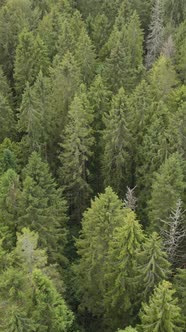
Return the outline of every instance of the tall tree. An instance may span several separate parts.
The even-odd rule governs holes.
[[[19,42],[16,51],[14,71],[15,86],[18,96],[21,96],[24,90],[27,81],[31,85],[34,83],[40,70],[42,70],[46,74],[49,64],[48,56],[46,47],[41,39],[37,34],[36,38],[33,33],[28,31],[24,29],[19,36]],[[21,65],[24,63],[24,66]]]
[[[111,185],[115,191],[119,194],[124,195],[125,189],[127,185],[130,185],[130,156],[129,154],[131,141],[130,138],[130,134],[127,121],[128,111],[128,99],[126,94],[123,88],[121,88],[116,96],[113,97],[112,104],[109,114],[105,116],[105,129],[103,132],[103,143],[104,149],[102,166],[103,164],[103,177],[105,186]]]
[[[82,29],[79,37],[77,43],[75,51],[75,58],[80,68],[84,84],[85,83],[89,85],[91,81],[95,74],[96,64],[96,56],[94,48],[90,39],[85,29]]]
[[[175,153],[170,156],[160,167],[159,171],[155,174],[152,186],[151,198],[148,203],[149,219],[150,224],[150,228],[156,230],[161,230],[162,227],[166,227],[165,223],[162,221],[166,221],[169,217],[171,210],[174,209],[179,198],[182,198],[185,189],[183,169],[183,163],[182,159],[179,154]]]
[[[143,301],[147,301],[153,290],[156,285],[160,282],[168,278],[169,273],[170,263],[168,262],[166,253],[163,249],[162,241],[157,233],[153,232],[146,240],[143,245],[143,250],[138,252],[136,262],[137,260],[136,272],[137,270],[137,282],[139,283],[141,290],[139,299],[143,298]]]
[[[19,219],[18,217],[19,230],[23,227],[29,227],[30,229],[38,232],[40,239],[39,243],[42,248],[46,248],[49,256],[49,260],[53,262],[57,260],[62,261],[64,257],[63,252],[66,241],[66,223],[67,219],[66,214],[66,203],[62,195],[61,190],[57,188],[56,184],[50,173],[48,164],[42,161],[40,156],[35,152],[33,152],[30,157],[27,165],[23,171],[23,188],[19,203]]]
[[[154,292],[150,299],[149,304],[143,304],[143,308],[140,315],[141,321],[141,325],[144,332],[158,332],[165,331],[163,332],[183,331],[181,325],[181,315],[179,306],[177,304],[178,300],[173,297],[175,292],[172,288],[172,284],[168,281],[164,281],[156,287]]]
[[[105,64],[105,68],[103,74],[111,89],[115,92],[123,86],[127,90],[132,90],[138,82],[141,76],[143,67],[142,65],[143,43],[143,34],[141,29],[138,15],[134,12],[130,19],[129,23],[124,25],[123,26],[121,31],[115,30],[116,32],[113,37],[112,40],[113,45],[111,47],[111,51],[109,56],[106,60]]]
[[[67,127],[66,127],[64,136],[62,137],[63,141],[61,145],[62,149],[60,156],[62,166],[60,170],[60,175],[61,181],[65,187],[66,194],[68,199],[73,217],[75,217],[76,221],[80,221],[82,213],[87,206],[87,199],[89,199],[91,190],[89,182],[90,173],[89,172],[90,157],[92,156],[92,149],[94,142],[93,131],[91,125],[93,121],[93,114],[88,100],[85,86],[81,84],[80,91],[74,98],[70,107]]]

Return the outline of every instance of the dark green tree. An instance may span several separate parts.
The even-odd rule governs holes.
[[[75,96],[70,107],[68,118],[68,123],[66,127],[64,136],[62,137],[63,141],[61,145],[62,150],[60,154],[61,165],[60,172],[60,177],[61,181],[64,186],[66,194],[71,210],[72,215],[74,215],[76,221],[80,221],[82,213],[87,206],[88,200],[90,197],[91,190],[89,181],[90,175],[89,166],[90,162],[90,158],[92,155],[92,149],[94,142],[93,131],[91,125],[93,121],[93,114],[88,100],[85,86],[81,85],[79,94]]]
[[[39,245],[43,248],[47,248],[48,255],[51,262],[64,260],[63,252],[66,241],[66,223],[67,219],[66,214],[66,203],[62,195],[61,190],[57,188],[56,184],[50,173],[47,163],[43,162],[40,156],[35,152],[33,152],[29,159],[28,164],[23,171],[23,188],[19,203],[19,216],[18,220],[19,230],[23,227],[28,227],[32,230],[37,231],[39,235]]]

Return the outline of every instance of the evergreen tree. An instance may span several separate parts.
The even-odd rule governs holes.
[[[130,133],[128,127],[127,119],[128,113],[128,100],[125,92],[122,87],[118,92],[118,93],[113,99],[111,109],[108,115],[105,115],[105,124],[106,128],[103,132],[103,144],[104,148],[103,161],[103,176],[105,185],[111,185],[118,194],[124,195],[125,189],[127,184],[130,184],[130,158],[129,154],[130,148]]]
[[[75,54],[75,58],[81,70],[82,77],[84,83],[89,84],[94,76],[95,73],[96,57],[95,51],[90,39],[85,29],[82,29],[77,44]]]
[[[47,163],[43,162],[40,157],[36,152],[33,152],[29,159],[28,164],[23,171],[23,188],[20,199],[19,206],[19,216],[18,221],[20,230],[23,227],[28,227],[32,230],[37,231],[39,235],[39,243],[42,248],[47,248],[50,262],[58,260],[60,261],[64,259],[63,254],[63,250],[66,243],[66,229],[65,231],[67,217],[66,216],[66,205],[62,195],[61,190],[57,188],[56,184],[50,173]]]
[[[139,250],[143,239],[143,233],[141,227],[136,219],[135,213],[129,209],[126,209],[125,216],[123,216],[123,225],[116,226],[113,232],[112,238],[110,239],[104,274],[105,283],[104,296],[105,324],[109,327],[113,327],[113,331],[118,326],[123,327],[132,322],[135,318],[135,312],[138,287],[137,289],[134,279],[135,267],[135,262],[137,250]]]
[[[32,10],[30,1],[26,0],[8,0],[5,5],[1,7],[0,12],[0,63],[2,64],[4,72],[12,84],[14,60],[16,48],[18,43],[18,36],[24,28],[28,28],[34,26],[36,21],[36,17],[34,12]]]
[[[102,177],[101,166],[101,162],[103,151],[102,136],[102,132],[105,127],[104,118],[108,112],[110,105],[110,99],[111,93],[105,85],[101,76],[97,75],[93,81],[88,92],[88,97],[91,107],[93,111],[94,117],[92,126],[94,130],[95,143],[93,149],[94,147],[94,155],[92,167],[92,174],[93,176],[92,181],[92,185],[96,193],[101,189],[103,184]]]
[[[140,296],[140,301],[142,296],[144,301],[147,301],[153,290],[155,286],[157,286],[160,281],[167,279],[168,274],[170,266],[169,262],[168,262],[166,253],[163,250],[162,242],[160,238],[157,233],[153,232],[151,236],[147,238],[143,246],[143,250],[137,254],[137,265],[136,269],[137,273],[137,281],[139,284],[141,289]]]
[[[6,249],[11,250],[13,246],[15,246],[16,237],[16,233],[18,225],[18,208],[20,193],[20,189],[19,178],[13,169],[9,168],[0,178],[0,219],[1,227],[0,229],[1,237],[3,240],[3,244]]]
[[[52,130],[55,136],[55,139],[53,143],[53,147],[60,139],[60,135],[64,133],[63,132],[67,121],[67,115],[69,108],[74,96],[78,89],[81,82],[81,77],[80,70],[72,54],[67,51],[63,58],[61,62],[57,56],[50,74],[51,90],[49,97],[50,98],[49,111],[52,115],[53,120],[52,125]]]
[[[14,116],[13,112],[9,104],[7,99],[0,93],[0,111],[1,125],[0,140],[0,144],[6,137],[10,137],[14,136],[15,123]]]
[[[162,331],[167,332],[182,331],[181,325],[181,318],[180,309],[177,304],[178,300],[173,298],[175,291],[172,287],[172,284],[164,280],[158,287],[156,287],[154,292],[150,299],[149,304],[143,304],[143,308],[140,315],[142,328],[144,332],[160,332]]]
[[[91,125],[93,120],[93,114],[89,103],[87,97],[85,86],[82,85],[80,93],[75,96],[69,111],[68,122],[65,132],[62,145],[61,143],[62,150],[60,156],[62,166],[60,170],[60,177],[62,182],[65,187],[66,194],[70,205],[72,216],[75,212],[75,217],[76,221],[80,220],[82,213],[87,206],[87,200],[90,196],[91,188],[90,189],[89,179],[90,175],[89,170],[90,157],[92,156],[92,149],[94,142],[93,133]]]
[[[80,307],[84,310],[87,310],[95,315],[103,314],[104,310],[103,298],[105,289],[104,286],[104,273],[107,262],[107,256],[109,247],[109,243],[113,236],[114,229],[120,225],[123,225],[123,220],[126,213],[121,202],[109,186],[102,195],[101,194],[91,202],[91,207],[84,213],[82,223],[82,230],[79,238],[76,242],[77,250],[80,259],[75,268],[77,279],[76,291],[81,303]]]
[[[147,68],[150,68],[158,56],[159,56],[163,42],[164,32],[163,12],[162,1],[160,0],[155,0],[154,5],[152,10],[150,26],[149,27],[149,33],[147,39],[147,44],[146,49],[147,47],[146,64]]]
[[[177,273],[174,278],[174,285],[176,290],[176,294],[179,300],[179,307],[180,305],[182,312],[183,324],[183,330],[185,330],[186,326],[186,269],[184,268],[180,269],[177,269]]]
[[[15,62],[14,73],[15,85],[18,97],[19,95],[20,97],[24,90],[27,81],[31,85],[34,83],[39,72],[41,69],[46,74],[49,64],[47,50],[43,42],[37,34],[36,38],[33,33],[26,30],[23,30],[19,36],[19,43],[16,50]],[[24,66],[22,65],[24,62]]]
[[[163,221],[166,221],[170,214],[171,210],[175,208],[177,201],[183,194],[185,186],[184,182],[183,171],[183,162],[179,154],[175,153],[168,158],[160,167],[159,171],[155,175],[152,186],[152,191],[151,198],[149,201],[148,206],[150,226],[151,229],[159,230],[163,227],[166,227]]]
[[[125,89],[130,91],[137,84],[142,72],[143,67],[142,64],[142,58],[143,50],[142,46],[143,42],[143,36],[140,24],[139,18],[135,11],[130,19],[129,23],[123,26],[122,30],[118,32],[116,28],[116,35],[112,37],[113,44],[110,55],[106,60],[104,72],[104,76],[109,85],[111,89],[115,92],[123,86]]]

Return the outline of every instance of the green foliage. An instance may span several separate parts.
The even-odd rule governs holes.
[[[23,30],[19,36],[19,42],[16,51],[14,71],[15,86],[18,96],[21,96],[25,88],[27,81],[31,86],[35,81],[37,76],[40,70],[46,73],[49,65],[47,50],[43,42],[39,36],[34,36],[33,33],[26,30]],[[35,60],[37,56],[37,62]],[[22,65],[24,62],[24,68]]]
[[[166,227],[163,221],[166,221],[169,216],[172,209],[174,209],[179,198],[182,198],[184,191],[185,186],[184,182],[183,167],[183,162],[179,154],[175,153],[168,158],[160,167],[159,171],[155,174],[154,179],[152,185],[152,191],[151,198],[148,204],[149,215],[150,227],[151,229],[160,230],[161,227]]]
[[[65,228],[67,219],[66,214],[66,203],[62,195],[61,190],[57,188],[56,184],[50,173],[47,163],[43,162],[40,156],[35,152],[33,152],[29,159],[28,164],[23,171],[23,188],[19,202],[19,216],[18,221],[19,225],[19,230],[24,226],[38,232],[40,240],[39,244],[40,244],[42,248],[46,248],[49,256],[49,260],[53,262],[63,260],[63,252],[66,241],[66,232]]]
[[[176,294],[179,300],[179,305],[182,311],[182,316],[184,325],[183,325],[185,330],[186,326],[186,269],[182,268],[184,269],[178,269],[174,279],[174,286],[176,290]]]
[[[105,116],[105,129],[103,132],[103,143],[104,149],[102,166],[103,164],[103,174],[104,182],[105,186],[111,185],[116,192],[124,196],[126,185],[130,183],[130,157],[128,152],[130,151],[130,134],[127,121],[128,111],[128,102],[127,95],[122,87],[118,92],[118,94],[113,98],[111,108],[109,114]]]
[[[72,216],[75,212],[75,219],[79,221],[83,212],[87,205],[87,199],[89,199],[91,190],[89,182],[90,173],[89,172],[89,162],[92,155],[92,148],[94,141],[92,129],[91,125],[93,121],[93,116],[91,108],[87,98],[86,90],[84,85],[81,85],[79,94],[75,95],[70,107],[68,118],[68,123],[64,135],[63,142],[61,145],[62,150],[60,156],[62,166],[60,170],[60,175],[61,181],[64,186],[69,203],[72,210]]]
[[[149,296],[152,292],[155,286],[157,286],[160,281],[167,279],[168,274],[170,266],[169,262],[168,262],[166,253],[163,250],[162,242],[160,238],[157,233],[153,232],[151,236],[147,238],[143,245],[143,250],[137,254],[137,265],[136,269],[137,273],[137,281],[139,284],[141,289],[140,300],[142,296],[143,301],[147,301]]]
[[[158,287],[156,287],[154,292],[150,299],[149,304],[143,304],[143,308],[140,315],[142,327],[143,332],[158,332],[162,331],[167,332],[182,331],[181,325],[181,318],[180,309],[177,304],[178,300],[173,298],[175,291],[172,287],[172,284],[167,281],[163,281]]]
[[[121,31],[116,30],[115,34],[112,38],[112,42],[110,54],[106,60],[105,65],[104,76],[109,85],[113,92],[117,92],[119,88],[123,87],[129,91],[137,85],[142,73],[143,66],[142,65],[142,60],[143,50],[142,46],[143,42],[143,34],[141,29],[138,15],[134,12],[130,19],[129,23],[123,26]]]

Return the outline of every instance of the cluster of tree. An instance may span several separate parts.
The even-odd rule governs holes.
[[[98,331],[117,332],[183,332],[186,328],[186,118],[186,2],[182,0],[4,0],[0,2],[0,246],[0,328],[2,332],[93,332]]]

